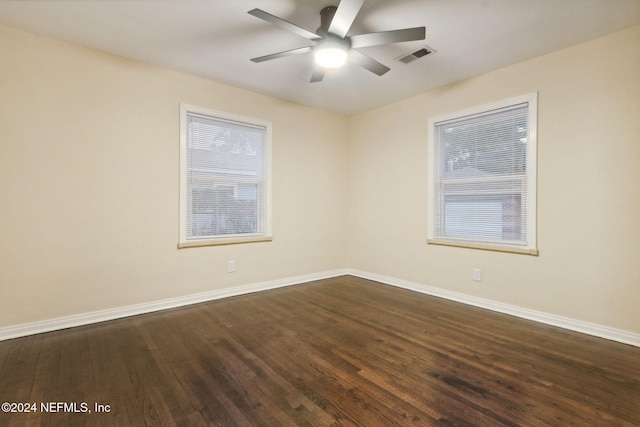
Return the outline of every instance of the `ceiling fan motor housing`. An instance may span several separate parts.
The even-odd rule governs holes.
[[[321,38],[314,40],[316,44],[313,48],[316,64],[324,68],[335,68],[341,66],[346,61],[347,53],[351,47],[351,43],[348,37],[343,38],[330,32],[329,28],[336,12],[337,6],[329,6],[322,9],[320,13],[321,17],[321,25],[316,32]]]

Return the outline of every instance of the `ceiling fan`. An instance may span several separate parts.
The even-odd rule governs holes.
[[[312,42],[312,45],[253,58],[250,60],[257,63],[293,55],[308,53],[313,53],[316,65],[311,77],[311,83],[322,81],[326,68],[336,68],[344,64],[347,60],[358,65],[379,76],[388,72],[390,68],[359,51],[358,48],[425,39],[425,27],[418,27],[346,36],[365,0],[343,0],[336,6],[327,6],[320,11],[321,19],[321,24],[315,33],[259,9],[252,9],[247,13],[300,36]]]

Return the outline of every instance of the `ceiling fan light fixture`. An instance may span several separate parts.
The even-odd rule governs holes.
[[[324,68],[337,68],[342,66],[346,63],[348,54],[347,53],[347,48],[342,44],[330,42],[326,42],[318,46],[314,51],[314,59],[316,64]]]
[[[339,0],[339,4],[335,6],[327,6],[320,11],[321,24],[315,33],[260,9],[252,9],[247,13],[304,38],[314,44],[250,59],[254,62],[260,62],[288,56],[306,53],[313,53],[315,64],[310,82],[314,83],[322,81],[326,70],[343,66],[348,61],[357,65],[380,77],[391,69],[360,51],[359,48],[388,44],[424,40],[426,32],[425,27],[418,27],[351,35],[348,34],[365,0]]]

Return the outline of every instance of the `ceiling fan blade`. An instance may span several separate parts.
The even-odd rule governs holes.
[[[308,47],[304,47],[280,52],[272,54],[254,58],[251,59],[251,61],[257,63],[266,61],[283,57],[288,56],[310,52],[313,47],[309,46]]]
[[[350,61],[359,65],[371,72],[379,76],[381,76],[390,70],[390,68],[381,63],[358,51],[354,49],[349,51],[349,59]]]
[[[416,28],[411,28],[387,31],[364,34],[356,35],[350,37],[351,45],[352,48],[357,48],[410,41],[424,40],[426,36],[426,31],[425,27],[414,27]]]
[[[251,15],[261,19],[277,26],[307,39],[312,40],[320,38],[318,35],[312,32],[266,12],[260,9],[256,8],[247,12]]]
[[[323,80],[325,72],[324,71],[324,70],[316,68],[313,72],[311,78],[310,82],[313,83],[318,82]]]
[[[329,24],[328,32],[336,35],[342,38],[344,38],[349,30],[362,6],[365,0],[342,0],[339,4],[330,25]]]

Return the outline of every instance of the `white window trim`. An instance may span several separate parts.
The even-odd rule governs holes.
[[[189,248],[194,247],[272,241],[271,182],[272,177],[271,168],[271,155],[272,127],[271,122],[187,104],[181,102],[180,107],[180,157],[179,176],[180,180],[179,195],[179,239],[178,248]],[[187,239],[186,232],[186,216],[188,200],[187,181],[187,113],[193,113],[246,124],[260,126],[265,128],[265,143],[264,152],[266,169],[264,195],[265,199],[264,206],[264,218],[265,222],[264,232],[257,235],[243,236],[226,236],[218,238]]]
[[[539,254],[537,246],[537,162],[537,92],[536,92],[470,108],[429,118],[428,123],[428,152],[427,173],[427,196],[428,200],[427,221],[427,243],[431,244],[478,249],[533,255],[537,256]],[[527,180],[528,210],[527,233],[527,246],[513,246],[488,243],[486,244],[461,240],[434,238],[434,231],[435,223],[433,208],[435,204],[435,134],[434,130],[437,123],[484,113],[523,103],[528,103],[529,109],[529,125],[527,150],[529,179]]]

